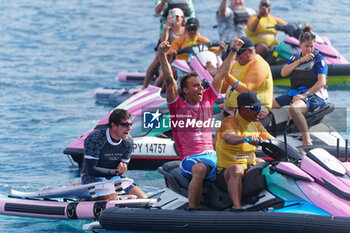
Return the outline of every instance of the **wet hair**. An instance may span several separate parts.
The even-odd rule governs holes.
[[[183,88],[187,87],[187,80],[192,77],[197,77],[199,76],[197,72],[193,71],[189,73],[188,73],[181,77],[180,83],[180,87],[182,91],[183,89]]]
[[[131,114],[126,110],[122,109],[114,109],[110,115],[109,120],[108,126],[111,127],[111,124],[114,123],[117,125],[120,123],[121,123],[122,120],[129,119],[131,118]]]
[[[311,39],[314,40],[315,40],[316,36],[312,31],[313,27],[307,24],[306,24],[302,30],[302,32],[299,37],[300,44],[301,43],[302,43],[306,41]]]

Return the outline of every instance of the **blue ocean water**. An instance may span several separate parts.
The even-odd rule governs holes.
[[[93,91],[99,87],[118,87],[122,85],[114,79],[120,71],[144,72],[154,57],[153,48],[158,40],[159,20],[154,15],[154,1],[102,0],[98,1],[86,0],[14,0],[1,2],[0,9],[0,92],[0,196],[7,196],[12,189],[30,191],[68,185],[68,181],[79,182],[79,173],[77,168],[73,166],[62,152],[65,147],[78,136],[92,127],[112,108],[96,104],[93,98]],[[334,1],[319,0],[296,1],[281,0],[272,2],[272,14],[289,22],[307,22],[314,26],[316,32],[329,38],[332,44],[350,61],[350,48],[348,41],[350,26],[350,12],[346,0]],[[0,232],[84,232],[81,227],[86,221],[67,221],[0,216]],[[219,5],[219,1],[206,1],[193,0],[201,26],[201,34],[214,41],[218,40],[217,31],[211,27],[216,24],[214,15]],[[128,171],[128,176],[135,179],[145,191],[154,191],[165,186],[162,178],[156,171]],[[330,89],[330,100],[338,107],[347,107],[348,86]],[[246,0],[246,5],[257,10],[258,1]],[[341,134],[348,139],[349,126]],[[328,119],[335,124],[338,119]]]

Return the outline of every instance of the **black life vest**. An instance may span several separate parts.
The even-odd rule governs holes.
[[[312,87],[318,80],[317,74],[313,73],[313,71],[312,70],[315,64],[315,59],[313,59],[308,62],[304,63],[302,63],[293,70],[290,76],[290,81],[292,90],[293,89],[298,89],[298,87],[303,86],[307,87],[308,88]],[[317,50],[314,54],[316,59],[316,57],[319,53]],[[295,58],[298,59],[301,57],[301,53],[300,55]]]
[[[175,8],[180,8],[183,12],[185,17],[189,17],[191,15],[191,11],[187,0],[168,0],[167,5],[168,3],[168,7],[164,10],[163,15],[163,17],[167,17],[169,13],[169,10]]]
[[[246,24],[248,20],[250,17],[250,16],[246,8],[242,8],[244,9],[231,9],[233,10],[234,16],[233,21],[234,25],[242,24]]]

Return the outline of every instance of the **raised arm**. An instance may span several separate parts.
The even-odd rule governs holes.
[[[167,3],[167,0],[162,0],[156,5],[155,9],[155,13],[158,15],[160,15],[164,8],[166,3]]]
[[[252,31],[252,32],[256,32],[255,31],[257,28],[258,27],[261,16],[259,12],[258,14],[251,16],[248,20],[247,25],[248,29]]]
[[[232,48],[228,56],[218,70],[212,82],[212,85],[216,92],[219,93],[221,89],[222,83],[225,78],[229,73],[234,62],[237,51],[241,48],[244,43],[241,39],[237,38],[235,38],[231,43],[231,48]]]
[[[177,84],[174,78],[172,70],[167,58],[166,51],[168,51],[170,47],[170,45],[168,41],[165,41],[161,42],[158,48],[159,59],[164,76],[164,80],[166,84],[166,98],[168,103],[172,102],[176,99],[178,95],[178,91]]]
[[[222,0],[222,1],[219,8],[218,13],[221,18],[225,18],[226,16],[227,0]]]

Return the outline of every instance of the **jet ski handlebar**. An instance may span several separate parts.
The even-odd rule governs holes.
[[[303,155],[298,151],[294,148],[288,145],[289,144],[285,145],[285,143],[279,140],[275,139],[263,139],[259,144],[262,148],[262,150],[264,153],[277,161],[299,161],[302,157]]]
[[[288,35],[289,36],[293,37],[297,39],[299,39],[299,37],[302,31],[303,25],[299,23],[295,23],[291,24],[277,24],[274,26],[266,27],[267,29],[269,28],[273,28],[279,31],[281,31]]]
[[[204,42],[202,43],[201,43],[190,46],[177,50],[177,54],[187,53],[190,54],[198,54],[200,52],[209,50],[210,47],[219,47],[220,45],[220,43],[216,42]]]

